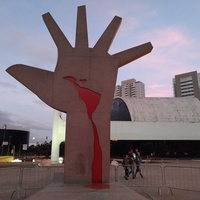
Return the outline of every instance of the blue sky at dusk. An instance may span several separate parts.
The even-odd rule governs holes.
[[[173,97],[172,78],[177,74],[193,71],[200,71],[200,0],[195,0],[191,1],[187,0],[170,0],[166,1],[154,0],[104,0],[100,1],[96,0],[32,0],[0,0],[1,4],[0,9],[0,128],[3,128],[5,124],[30,128],[31,138],[35,136],[35,141],[40,142],[44,142],[47,136],[49,141],[51,140],[53,116],[53,109],[48,106],[44,103],[34,94],[12,77],[5,71],[8,67],[14,64],[24,64],[37,67],[43,69],[54,71],[57,59],[57,49],[49,32],[41,16],[49,11],[52,16],[73,46],[75,42],[77,7],[82,5],[86,5],[89,46],[92,48],[111,21],[116,16],[122,17],[122,23],[109,50],[110,55],[150,41],[153,46],[153,51],[149,54],[119,69],[116,84],[120,84],[124,80],[134,78],[145,83],[146,97]]]

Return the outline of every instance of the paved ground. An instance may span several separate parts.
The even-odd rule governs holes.
[[[133,190],[144,196],[149,200],[199,200],[200,198],[200,193],[198,192],[187,191],[179,190],[173,190],[173,195],[170,194],[167,189],[162,189],[162,195],[159,195],[157,190],[156,189],[148,188],[134,188]]]
[[[173,190],[173,195],[171,195],[167,189],[162,189],[162,194],[160,195],[158,194],[158,190],[154,188],[129,188],[135,192],[131,194],[137,196],[138,198],[138,194],[148,200],[199,200],[200,198],[200,194],[199,192],[195,192],[179,190]],[[26,194],[26,199],[32,200],[34,199],[38,200],[41,199],[37,197],[37,193],[41,193],[41,191],[44,195],[45,191],[41,190],[28,190]],[[9,200],[11,196],[11,193],[6,193],[8,194],[1,194],[0,197],[1,200]],[[17,200],[17,197],[15,193],[12,198],[13,200]],[[136,200],[140,200],[138,199],[136,198]],[[65,200],[67,200],[66,197]],[[63,199],[58,199],[61,200]],[[44,198],[43,200],[45,200]],[[48,200],[50,200],[49,198]],[[70,200],[72,200],[71,198]]]
[[[63,185],[63,184],[55,184],[48,187],[34,195],[29,197],[27,200],[36,200],[40,199],[47,200],[56,200],[54,199],[65,200],[67,199],[72,200],[120,200],[124,199],[129,200],[148,200],[147,198],[122,184],[118,183],[111,183],[107,189],[104,184],[102,188],[101,185],[92,185],[88,186],[68,184]]]
[[[172,195],[169,193],[168,193],[167,189],[162,189],[162,195],[159,195],[157,190],[153,188],[133,188],[131,189],[135,192],[131,194],[137,196],[138,198],[138,194],[148,200],[199,200],[200,198],[200,194],[199,192],[195,192],[178,190],[173,190],[173,195]],[[32,200],[34,199],[39,200],[38,196],[37,198],[37,193],[42,192],[42,190],[34,190],[32,191],[27,191],[26,199]],[[9,192],[8,194],[6,194],[0,195],[0,199],[3,200],[9,200],[11,195]],[[14,200],[17,200],[17,197],[15,193],[12,199]],[[135,198],[138,200],[140,199]],[[66,197],[65,200],[67,200]],[[58,199],[61,200],[63,199]],[[45,200],[44,198],[43,200]],[[48,200],[50,200],[49,198]],[[70,200],[72,200],[71,198]]]

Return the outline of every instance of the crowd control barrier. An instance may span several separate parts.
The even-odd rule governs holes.
[[[164,169],[164,173],[165,181],[164,185],[170,190],[171,194],[173,194],[172,189],[177,189],[184,190],[200,192],[200,167],[184,166],[165,166]]]
[[[162,166],[156,165],[151,165],[147,164],[149,165],[141,165],[140,167],[142,175],[142,178],[139,173],[136,174],[136,178],[135,175],[133,178],[132,174],[129,174],[128,180],[125,179],[125,171],[123,166],[121,165],[119,165],[117,170],[118,176],[118,181],[123,183],[124,184],[129,187],[148,187],[157,188],[160,195],[161,193],[161,189],[164,185],[163,177],[163,173]],[[136,171],[136,166],[134,166],[134,175]],[[128,167],[130,167],[129,165]]]
[[[19,182],[21,175],[20,168],[18,167],[11,167],[7,168],[0,168],[0,194],[9,193],[11,193],[11,196],[18,190],[19,186]]]
[[[124,167],[120,164],[110,165],[110,183],[115,182],[119,182],[129,187],[150,187],[158,189],[160,195],[163,187],[168,188],[173,196],[173,189],[186,190],[200,192],[200,166],[191,166],[175,165],[151,164],[153,163],[146,164],[142,163],[140,167],[143,177],[138,173],[136,177],[133,178],[131,174],[129,176],[127,181],[125,178],[125,174]],[[36,190],[44,188],[52,183],[59,182],[64,182],[64,169],[63,165],[57,165],[55,166],[46,166],[18,167],[14,167],[0,168],[0,195],[5,193],[9,193],[11,198],[15,195],[18,199],[22,199],[26,197],[27,190]],[[136,170],[136,167],[133,169]]]

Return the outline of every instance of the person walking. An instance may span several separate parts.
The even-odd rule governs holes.
[[[122,165],[124,168],[125,175],[125,179],[128,180],[129,172],[129,162],[128,155],[126,155],[123,160]]]
[[[141,165],[141,161],[140,152],[139,153],[138,149],[136,149],[136,159],[135,157],[136,169],[135,176],[134,176],[136,179],[136,175],[139,171],[139,173],[142,179],[144,176],[142,174],[140,166]]]
[[[134,169],[135,158],[135,154],[132,149],[129,153],[129,160],[130,168],[129,175],[132,174],[132,178],[134,179],[135,178]]]

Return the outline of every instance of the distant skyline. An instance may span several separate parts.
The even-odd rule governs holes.
[[[150,41],[153,45],[153,49],[151,53],[119,69],[116,85],[121,83],[121,81],[133,78],[142,82],[145,84],[145,89],[146,97],[173,97],[173,91],[172,80],[176,74],[186,73],[192,71],[200,72],[200,25],[199,21],[200,17],[200,1],[174,0],[163,1],[155,0],[129,0],[125,1],[117,0],[103,0],[100,2],[96,0],[75,0],[71,1],[61,0],[56,1],[48,0],[38,0],[30,1],[22,0],[18,1],[8,0],[1,0],[0,15],[0,105],[0,128],[4,128],[5,124],[16,126],[26,127],[30,129],[30,139],[35,137],[34,142],[44,142],[47,136],[50,142],[52,135],[53,109],[48,106],[44,103],[34,94],[12,77],[5,70],[11,65],[20,63],[29,65],[48,70],[54,71],[57,59],[57,49],[42,19],[42,15],[50,11],[50,13],[68,39],[72,46],[74,46],[76,25],[77,6],[86,5],[89,46],[93,47],[105,29],[114,17],[118,16],[122,18],[122,22],[108,53],[113,54],[124,50]]]
[[[118,85],[115,87],[114,98],[120,97],[124,97],[141,98],[145,97],[145,84],[142,82],[133,78],[131,79],[121,81],[121,85]]]

